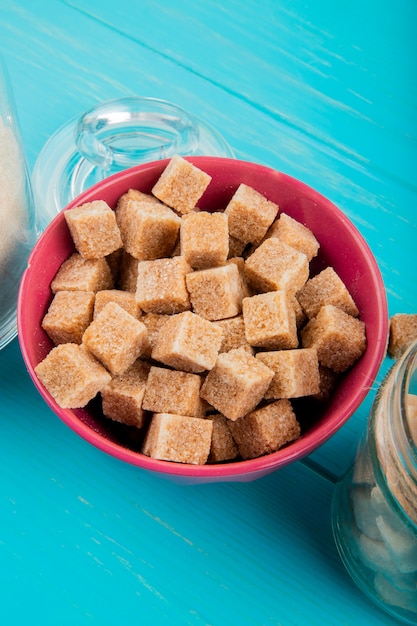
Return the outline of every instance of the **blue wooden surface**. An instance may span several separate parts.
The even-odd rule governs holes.
[[[416,215],[416,52],[414,40],[417,6],[414,0],[334,2],[330,0],[241,0],[194,2],[183,0],[111,1],[0,0],[0,49],[11,76],[29,164],[32,168],[45,141],[62,125],[98,102],[127,95],[153,96],[175,102],[218,128],[240,158],[261,162],[302,179],[335,202],[361,230],[376,256],[386,285],[390,314],[416,311],[417,220]],[[16,340],[0,353],[0,623],[7,624],[79,625],[169,624],[176,625],[376,625],[393,623],[358,591],[343,569],[331,536],[330,506],[335,478],[346,469],[366,420],[375,388],[345,426],[310,458],[253,483],[180,486],[125,465],[92,448],[57,420],[36,394],[27,376]],[[390,364],[388,360],[382,365],[379,380]]]

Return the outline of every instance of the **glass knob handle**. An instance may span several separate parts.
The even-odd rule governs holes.
[[[142,163],[169,157],[175,154],[193,154],[199,145],[199,127],[197,121],[186,111],[174,104],[153,98],[126,97],[95,106],[84,113],[78,121],[76,129],[76,143],[78,151],[89,161],[104,170],[115,169],[122,169]]]

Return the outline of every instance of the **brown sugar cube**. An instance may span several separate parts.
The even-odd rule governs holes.
[[[116,208],[116,217],[123,241],[124,249],[131,255],[139,260],[150,260],[170,256],[176,243],[181,223],[181,219],[170,208],[155,200],[146,203],[142,200],[136,200],[130,199]]]
[[[296,250],[290,246],[282,242],[277,238],[269,238],[264,241],[248,258],[245,263],[245,272],[248,283],[255,291],[262,292],[277,290],[286,290],[294,292],[298,291],[304,284],[307,280],[309,275],[309,265],[308,260],[305,254]]]
[[[280,290],[259,294],[243,299],[242,308],[246,338],[250,345],[270,350],[296,348],[298,344],[298,338],[295,311],[291,300],[287,292]]]
[[[268,200],[261,194],[251,187],[244,184],[240,184],[227,206],[225,212],[229,219],[229,231],[231,236],[245,243],[260,243],[264,237],[275,218],[279,210],[279,206]]]
[[[150,202],[160,205],[160,201],[152,195],[133,188],[131,188],[120,197],[117,203],[116,212],[119,210],[124,208],[127,203],[128,205],[130,201],[141,202],[148,204]]]
[[[149,261],[140,261],[138,268],[138,274],[136,296],[137,302],[143,311],[164,314],[173,314],[185,311],[191,308],[190,298],[186,285],[186,275],[193,271],[183,257],[177,256],[178,257],[160,259]]]
[[[182,215],[190,212],[196,205],[211,181],[211,176],[204,172],[182,157],[176,155],[172,157],[167,166],[154,186],[152,192],[157,198]]]
[[[227,260],[225,264],[234,264],[237,266],[241,280],[242,298],[247,297],[253,295],[252,291],[249,287],[246,280],[245,269],[245,260],[241,257],[232,257]]]
[[[404,353],[412,342],[417,339],[417,314],[396,314],[391,317],[389,323],[389,331],[388,354],[392,358],[397,359]]]
[[[152,351],[154,347],[161,327],[170,317],[169,315],[156,314],[152,313],[148,313],[141,316],[140,321],[146,326],[148,334],[147,343],[146,347],[144,351],[141,356],[141,358],[151,358]]]
[[[95,259],[103,257],[122,247],[122,241],[120,232],[116,220],[115,212],[103,200],[96,200],[63,212],[69,229],[76,248],[84,259]]]
[[[170,317],[160,328],[152,354],[153,359],[176,369],[194,373],[200,373],[213,367],[216,361],[222,340],[222,330],[211,322],[191,312],[187,311]]]
[[[239,348],[228,352],[219,354],[215,365],[208,374],[202,386],[200,395],[204,399],[218,411],[230,420],[236,420],[255,408],[263,397],[274,375],[273,371],[243,349]]]
[[[103,415],[108,418],[121,423],[139,428],[143,427],[145,423],[146,413],[142,407],[142,403],[150,365],[138,359],[122,374],[113,378],[101,391]]]
[[[181,221],[180,236],[180,244],[181,254],[193,269],[203,269],[218,266],[224,264],[227,259],[229,251],[229,246],[228,223],[227,215],[218,212],[212,213],[202,211],[198,212],[191,212],[183,216]]]
[[[330,305],[322,307],[316,317],[309,321],[307,325],[301,330],[301,337],[303,348],[316,348],[319,361],[322,365],[338,372],[345,371],[355,363],[364,352],[366,347],[365,324],[360,320],[349,315],[337,307]]]
[[[91,291],[96,292],[103,289],[111,289],[114,285],[113,278],[108,264],[104,258],[97,259],[85,260],[77,253],[73,253],[67,260],[62,263],[51,283],[51,289],[53,293],[60,291]]]
[[[274,372],[274,377],[268,389],[265,394],[265,399],[298,398],[313,395],[319,392],[319,364],[316,350],[312,348],[306,348],[302,349],[297,349],[262,352],[257,353],[256,357]]]
[[[200,316],[212,321],[237,316],[241,311],[241,306],[243,297],[242,290],[242,283],[238,269],[235,263],[231,263],[223,266],[204,270],[200,270],[187,274],[186,279],[186,284],[190,297],[193,310]]]
[[[83,337],[83,345],[114,375],[119,375],[125,372],[143,352],[147,339],[147,330],[143,323],[136,319],[128,313],[115,302],[109,302],[101,311],[86,330]]]
[[[143,408],[149,411],[159,413],[174,413],[187,416],[196,417],[204,417],[204,412],[203,402],[200,396],[200,389],[202,381],[200,376],[196,374],[154,366],[152,366],[150,370],[143,402]]]
[[[136,301],[135,294],[131,292],[115,289],[110,290],[104,290],[97,292],[95,299],[94,310],[94,319],[102,309],[110,302],[115,302],[122,308],[135,318],[139,318],[141,315],[140,307]]]
[[[170,256],[173,257],[177,256],[181,256],[181,249],[180,242],[180,238],[178,237],[175,245]]]
[[[35,372],[41,382],[61,408],[79,408],[83,407],[98,394],[111,379],[110,373],[81,345],[68,343],[55,346],[35,368]]]
[[[246,339],[244,322],[242,314],[235,317],[212,322],[223,330],[223,337],[219,352],[225,352],[242,347],[252,354],[255,351]]]
[[[273,223],[267,233],[266,237],[276,237],[288,245],[303,253],[307,256],[308,261],[317,256],[319,248],[319,243],[311,230],[295,219],[284,213],[281,213],[279,219]]]
[[[115,284],[118,279],[120,270],[121,263],[123,256],[123,248],[119,248],[110,254],[104,257],[108,264]]]
[[[212,422],[213,426],[210,453],[208,459],[208,463],[215,463],[233,460],[238,456],[239,451],[231,433],[229,426],[231,422],[221,414],[217,413],[215,414],[207,415],[206,418]]]
[[[320,388],[318,393],[313,395],[317,401],[322,402],[329,400],[336,386],[339,376],[339,374],[330,369],[319,364],[319,386]]]
[[[358,316],[359,312],[348,290],[343,282],[332,267],[328,267],[316,275],[309,279],[297,294],[297,298],[302,308],[309,319],[315,317],[322,306],[329,304],[337,307],[354,317]]]
[[[55,344],[72,343],[81,344],[83,335],[86,329],[92,321],[95,297],[94,292],[86,291],[60,291],[55,294],[47,312],[42,321],[42,327]]]
[[[308,320],[308,319],[301,306],[295,294],[288,292],[289,297],[293,307],[295,313],[296,323],[297,328],[300,329]]]
[[[230,424],[231,431],[243,459],[250,459],[274,452],[300,437],[300,427],[289,399],[281,399],[253,411],[236,421]]]
[[[212,430],[212,422],[206,419],[165,413],[157,413],[153,416],[142,447],[142,454],[161,460],[192,464],[206,464],[210,450]]]
[[[117,283],[117,285],[121,290],[136,293],[137,283],[138,269],[139,261],[131,255],[124,250],[123,249],[120,265]]]

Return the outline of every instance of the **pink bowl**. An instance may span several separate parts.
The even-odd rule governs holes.
[[[374,380],[386,351],[388,328],[387,304],[383,282],[376,262],[368,246],[356,228],[338,208],[317,192],[297,180],[264,166],[236,160],[216,157],[193,157],[188,160],[211,175],[213,179],[199,204],[202,210],[223,209],[241,182],[251,186],[279,205],[281,210],[307,226],[313,231],[321,246],[319,254],[310,267],[313,273],[331,265],[346,284],[358,307],[361,319],[366,323],[367,345],[366,352],[353,368],[345,373],[331,399],[316,413],[310,406],[305,420],[300,414],[303,432],[298,440],[274,453],[251,460],[200,466],[173,463],[152,459],[139,452],[139,431],[119,425],[101,416],[98,403],[93,402],[85,409],[70,410],[60,408],[38,380],[33,369],[46,355],[53,345],[41,327],[41,321],[52,299],[50,284],[60,265],[74,250],[63,213],[58,214],[39,239],[29,259],[27,268],[21,281],[18,303],[18,332],[21,349],[25,363],[36,388],[49,406],[73,431],[101,450],[123,461],[174,479],[178,482],[198,483],[220,481],[250,481],[261,477],[314,451],[337,431],[356,410],[365,397]],[[69,204],[65,211],[85,202],[103,198],[113,209],[119,197],[130,188],[136,188],[148,193],[169,161],[164,160],[138,166],[112,176],[92,187]]]

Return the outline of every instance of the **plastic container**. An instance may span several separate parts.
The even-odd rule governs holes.
[[[10,81],[5,65],[0,56],[0,218],[0,349],[4,348],[17,334],[16,310],[19,281],[26,266],[28,257],[37,237],[34,207],[30,183]]]
[[[353,466],[336,486],[333,504],[333,527],[336,543],[343,562],[353,579],[371,600],[397,619],[409,624],[417,624],[417,394],[417,341],[396,363],[386,377],[378,392],[373,405],[366,435],[360,446]]]

